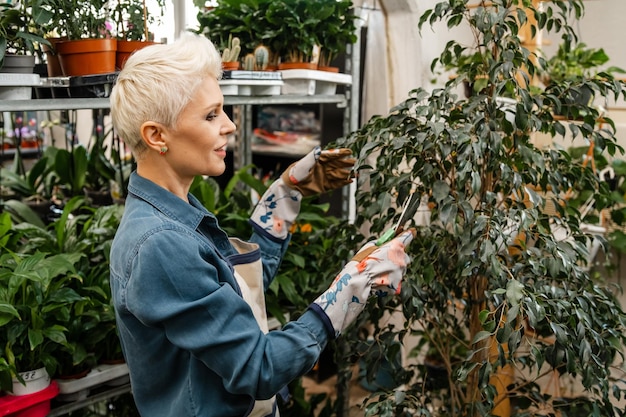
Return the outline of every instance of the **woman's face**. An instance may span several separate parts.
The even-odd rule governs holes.
[[[189,103],[180,114],[176,128],[169,129],[167,142],[168,148],[167,156],[168,160],[180,177],[193,177],[197,175],[220,176],[225,170],[226,147],[229,134],[233,133],[237,127],[223,110],[223,96],[217,80],[207,77],[201,84]]]

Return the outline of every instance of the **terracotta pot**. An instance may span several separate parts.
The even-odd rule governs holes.
[[[237,61],[232,61],[228,62],[223,62],[222,65],[223,70],[238,70],[240,67],[240,63]]]
[[[43,51],[45,52],[48,77],[58,77],[63,76],[63,72],[61,67],[59,58],[57,50],[56,50],[58,42],[67,40],[67,38],[47,38],[51,45],[51,46],[46,45],[42,44]]]
[[[313,63],[305,62],[286,62],[278,64],[278,70],[301,69],[317,70],[318,69],[318,65]]]
[[[87,75],[111,73],[115,72],[115,68],[117,44],[117,39],[112,39],[90,39],[70,40],[58,42],[57,49],[61,66],[65,76],[80,76]]]
[[[123,69],[125,63],[132,53],[147,46],[151,45],[156,44],[156,42],[150,41],[126,40],[118,40],[117,42],[116,61],[115,65],[117,70]]]

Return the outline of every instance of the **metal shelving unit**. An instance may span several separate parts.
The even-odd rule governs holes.
[[[236,167],[246,166],[252,162],[252,151],[251,144],[253,127],[252,126],[252,113],[254,105],[277,105],[328,104],[335,104],[340,108],[348,109],[348,98],[342,94],[333,95],[286,95],[264,96],[224,96],[224,102],[225,106],[234,106],[238,108],[236,122],[238,128],[236,147],[234,151]],[[51,98],[49,99],[14,100],[0,101],[0,112],[23,111],[77,110],[100,109],[109,109],[109,98]]]

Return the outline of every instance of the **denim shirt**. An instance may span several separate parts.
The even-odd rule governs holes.
[[[111,286],[119,333],[130,374],[131,384],[136,404],[141,415],[148,417],[173,417],[246,416],[253,407],[255,399],[267,399],[278,393],[286,385],[312,368],[330,336],[320,313],[309,309],[296,321],[290,322],[281,329],[264,334],[259,327],[248,304],[243,300],[229,261],[236,253],[215,218],[190,194],[188,203],[134,172],[131,176],[124,215],[112,245],[111,254]],[[277,241],[255,231],[250,239],[260,246],[266,290],[276,273],[289,241]]]

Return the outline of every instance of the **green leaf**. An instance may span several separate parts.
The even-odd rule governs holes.
[[[506,296],[509,301],[512,305],[518,305],[520,301],[524,298],[524,285],[515,279],[512,279],[507,282]]]

